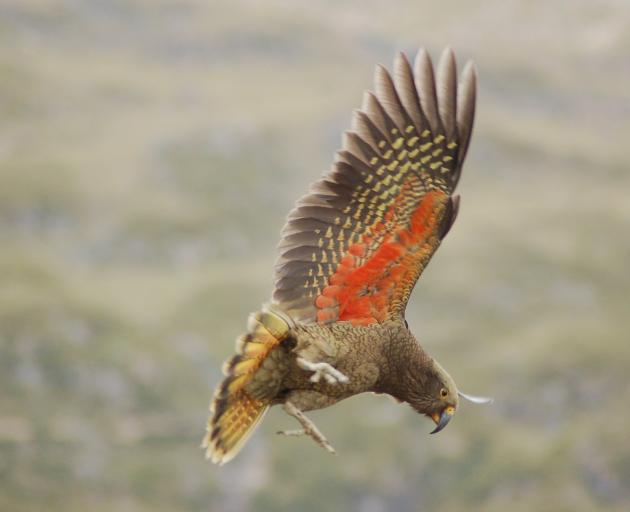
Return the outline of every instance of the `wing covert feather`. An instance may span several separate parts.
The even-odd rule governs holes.
[[[307,323],[349,320],[356,325],[365,325],[402,316],[414,285],[455,220],[459,198],[451,196],[458,181],[471,134],[474,117],[476,82],[473,64],[467,63],[458,86],[454,54],[448,47],[442,54],[436,76],[428,53],[423,48],[417,54],[413,70],[405,55],[399,53],[394,64],[394,78],[380,65],[375,71],[375,93],[365,92],[361,110],[353,113],[352,130],[344,134],[342,148],[337,154],[332,168],[310,187],[309,193],[300,199],[288,217],[279,247],[280,255],[276,265],[273,301],[296,320]]]

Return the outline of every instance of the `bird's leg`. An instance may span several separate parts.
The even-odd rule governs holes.
[[[284,411],[298,420],[303,428],[299,430],[282,431],[278,431],[277,434],[289,436],[296,436],[307,435],[313,439],[318,445],[333,455],[337,453],[324,436],[310,419],[304,415],[305,414],[289,401],[287,401],[282,405]]]
[[[297,356],[296,361],[299,367],[305,370],[314,372],[310,378],[311,382],[318,383],[322,377],[330,384],[345,383],[349,381],[348,377],[328,363],[324,362],[312,362]]]

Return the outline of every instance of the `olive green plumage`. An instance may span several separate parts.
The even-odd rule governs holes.
[[[279,405],[298,420],[303,429],[284,433],[288,435],[307,434],[328,451],[335,451],[303,411],[327,407],[347,397],[365,392],[386,393],[433,419],[439,432],[446,425],[458,406],[458,390],[452,378],[421,346],[409,330],[403,314],[413,286],[457,218],[459,200],[454,194],[470,139],[474,116],[476,80],[473,66],[467,65],[458,86],[454,54],[448,49],[443,53],[436,75],[427,52],[419,50],[413,68],[403,53],[396,58],[393,77],[382,67],[376,68],[376,94],[366,93],[362,110],[355,113],[352,132],[348,132],[331,170],[312,186],[310,193],[298,201],[283,230],[272,304],[250,317],[247,333],[237,340],[236,353],[224,366],[225,378],[215,393],[203,446],[212,462],[225,463],[235,456],[271,405]]]

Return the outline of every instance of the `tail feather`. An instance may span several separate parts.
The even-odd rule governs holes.
[[[215,413],[215,418],[209,419],[207,432],[201,446],[206,449],[206,457],[214,463],[223,464],[230,461],[242,448],[264,416],[269,407],[269,403],[262,400],[251,399],[244,390],[240,391],[231,395],[225,402],[226,406],[224,411],[219,415]]]
[[[210,416],[207,427],[207,432],[202,442],[202,447],[206,449],[206,457],[216,463],[223,464],[229,461],[238,453],[264,416],[270,406],[273,396],[254,396],[245,388],[271,351],[289,336],[292,325],[290,319],[281,313],[267,308],[261,312],[250,315],[248,323],[248,333],[238,338],[236,342],[236,354],[223,365],[223,372],[226,377],[217,389],[210,407]]]

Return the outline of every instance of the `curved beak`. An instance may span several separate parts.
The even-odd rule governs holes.
[[[435,413],[430,416],[436,424],[436,428],[429,434],[435,434],[439,432],[445,428],[452,418],[455,411],[455,408],[452,406],[448,406],[443,410],[441,414]]]

